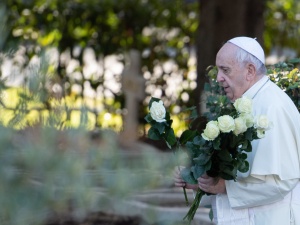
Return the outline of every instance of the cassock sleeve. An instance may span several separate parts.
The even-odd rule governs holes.
[[[247,178],[240,181],[225,181],[228,196],[231,207],[235,209],[239,209],[269,204],[283,199],[296,185],[299,181],[299,179],[280,180],[278,176],[274,175],[269,175],[261,177],[260,179],[251,178],[254,179],[249,182],[248,183]],[[257,182],[253,182],[253,180],[257,180]]]

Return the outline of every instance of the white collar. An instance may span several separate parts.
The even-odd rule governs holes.
[[[263,88],[265,84],[269,81],[269,77],[268,76],[264,76],[260,79],[251,87],[242,95],[245,96],[246,96],[252,99],[254,98],[261,89],[262,88]]]

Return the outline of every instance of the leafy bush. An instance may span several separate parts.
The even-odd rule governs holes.
[[[72,218],[81,219],[90,212],[115,210],[120,209],[124,200],[133,194],[151,188],[158,187],[168,181],[163,176],[170,171],[173,166],[167,164],[165,158],[157,155],[157,153],[148,149],[141,150],[140,155],[126,154],[119,150],[115,133],[109,130],[90,133],[83,129],[71,129],[62,131],[52,128],[46,128],[38,127],[17,131],[0,125],[0,141],[1,145],[0,156],[0,203],[3,207],[0,213],[0,225],[21,225],[25,224],[40,225],[54,213],[60,215],[71,214]],[[131,209],[125,209],[129,214]]]
[[[273,82],[275,83],[288,94],[290,98],[291,98],[298,109],[299,113],[300,111],[300,70],[295,66],[300,65],[300,58],[295,58],[297,59],[293,59],[286,62],[281,62],[271,66],[268,69],[268,75]]]

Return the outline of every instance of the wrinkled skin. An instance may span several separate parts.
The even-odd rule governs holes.
[[[256,76],[256,68],[250,63],[240,65],[236,60],[234,56],[236,51],[238,47],[231,43],[227,43],[218,51],[216,58],[216,65],[218,69],[217,82],[223,87],[226,94],[229,99],[233,101],[242,96],[257,80],[261,78],[261,77]]]

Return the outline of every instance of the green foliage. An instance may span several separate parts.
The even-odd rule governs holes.
[[[299,57],[300,51],[300,41],[299,37],[300,33],[300,20],[299,16],[300,6],[300,2],[297,0],[267,0],[266,3],[265,20],[265,24],[264,39],[266,52],[269,53],[274,47],[285,48],[289,48],[295,52]]]
[[[268,72],[268,74],[271,80],[275,83],[288,94],[288,96],[292,99],[298,110],[300,113],[300,73],[299,68],[295,67],[300,64],[300,58],[296,58],[296,59],[289,60],[285,62],[278,63],[274,65],[269,67]]]
[[[12,10],[9,14],[9,19],[12,31],[8,39],[18,44],[26,44],[30,43],[44,47],[49,46],[56,46],[61,53],[68,49],[72,51],[75,46],[81,46],[82,48],[91,47],[95,50],[97,55],[105,55],[123,53],[133,48],[142,51],[146,49],[150,50],[150,54],[152,59],[156,59],[169,57],[168,48],[173,48],[176,52],[177,61],[183,66],[186,61],[184,54],[179,54],[185,45],[192,41],[191,38],[197,27],[197,21],[193,13],[195,13],[195,4],[185,4],[180,1],[167,1],[155,0],[150,1],[146,0],[142,1],[138,0],[119,1],[115,0],[105,1],[97,1],[93,0],[85,1],[75,1],[71,0],[61,1],[36,0],[19,2],[8,0],[5,5]],[[154,62],[151,59],[147,66]],[[173,31],[174,35],[168,33]],[[15,45],[10,45],[9,49]],[[165,37],[160,34],[164,33]]]
[[[207,142],[200,136],[196,136],[191,142],[187,142],[186,146],[190,161],[186,168],[191,172],[189,173],[184,173],[188,176],[183,175],[183,177],[186,181],[194,179],[193,183],[197,182],[197,178],[204,174],[206,172],[209,176],[214,177],[221,177],[227,180],[235,180],[236,176],[236,171],[238,170],[242,172],[245,172],[249,170],[249,164],[247,161],[247,155],[243,151],[247,152],[251,152],[251,140],[257,139],[256,132],[253,128],[249,128],[245,134],[239,135],[234,135],[230,133],[221,133],[219,137],[212,141]],[[251,135],[246,134],[251,132]],[[237,146],[242,146],[238,148]]]
[[[132,160],[131,156],[137,159],[137,154],[126,154],[118,149],[116,133],[108,130],[89,132],[83,129],[71,129],[63,131],[58,131],[53,128],[45,128],[37,127],[18,131],[0,126],[1,155],[0,160],[0,204],[5,205],[0,213],[0,223],[4,225],[21,225],[25,224],[42,225],[54,212],[61,216],[70,212],[75,219],[82,219],[88,213],[100,210],[109,211],[112,207],[116,210],[122,206],[123,202],[134,194],[150,188],[158,187],[168,181],[164,177],[174,168],[171,159],[166,158],[147,148],[141,150],[137,160]],[[128,208],[127,213],[133,213]]]
[[[106,56],[115,55],[120,65],[127,65],[126,57],[129,50],[138,49],[142,54],[142,61],[143,71],[153,72],[155,67],[162,67],[165,62],[171,59],[178,68],[178,76],[182,76],[187,73],[187,63],[189,56],[189,49],[194,43],[194,33],[198,26],[197,15],[197,3],[187,4],[180,0],[172,1],[150,0],[132,0],[124,1],[110,0],[98,1],[94,0],[82,1],[67,0],[63,1],[33,0],[23,1],[7,0],[1,5],[4,12],[3,21],[7,21],[5,32],[1,37],[3,51],[11,51],[20,48],[24,49],[19,54],[24,56],[22,63],[14,62],[22,71],[26,68],[32,59],[53,48],[57,50],[57,55],[50,53],[55,60],[48,65],[52,73],[51,83],[47,85],[49,94],[56,97],[69,97],[91,102],[94,121],[96,127],[104,127],[103,114],[103,109],[109,113],[116,116],[120,115],[124,106],[124,98],[121,88],[117,89],[109,82],[112,70],[106,67]],[[93,49],[96,61],[100,63],[100,69],[89,75],[85,75],[84,68],[86,64],[84,56],[87,49]],[[167,85],[166,80],[161,78],[165,75],[170,77],[173,73],[166,70],[161,75],[150,77],[148,82],[160,89]],[[103,97],[85,100],[84,92],[91,91]],[[184,90],[178,86],[178,97],[183,92],[192,92],[190,88]],[[117,82],[121,82],[121,74],[112,74]],[[69,65],[71,61],[77,63],[74,69],[70,71]],[[73,91],[74,87],[79,88],[78,92]],[[23,72],[19,76],[26,77]],[[48,99],[48,105],[45,109],[51,104]]]

